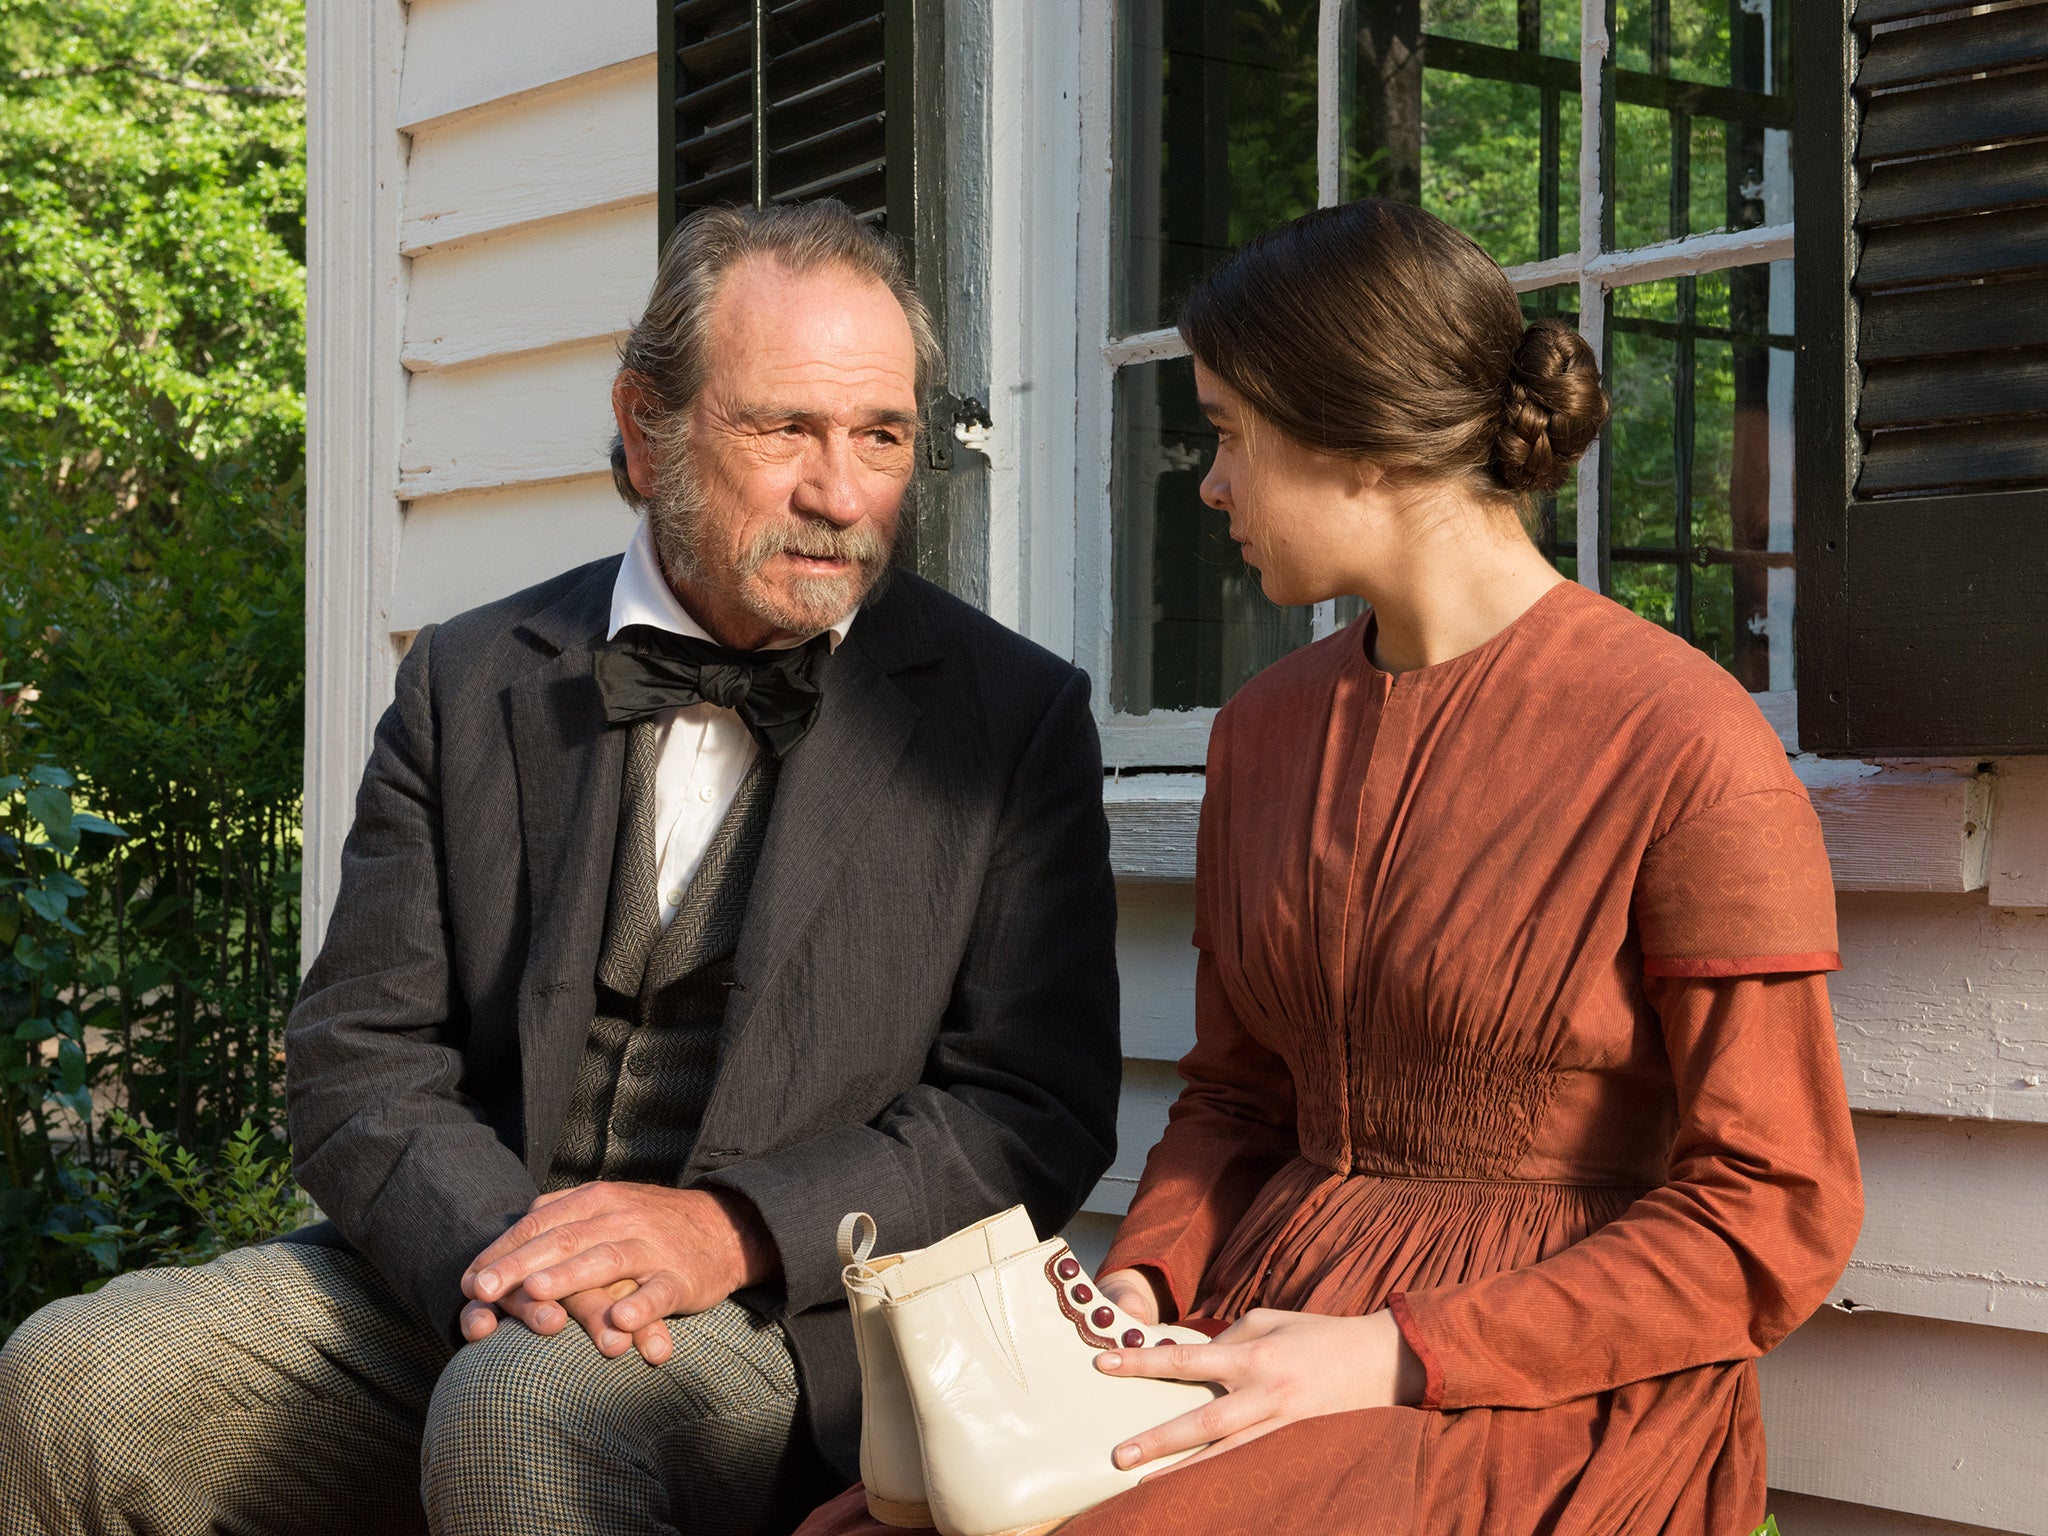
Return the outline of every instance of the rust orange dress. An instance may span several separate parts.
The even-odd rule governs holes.
[[[1240,1531],[1444,1536],[1745,1536],[1764,1516],[1764,1450],[1753,1362],[1815,1309],[1846,1262],[1861,1219],[1861,1184],[1822,972],[1838,968],[1831,878],[1810,802],[1753,701],[1712,660],[1606,599],[1565,583],[1479,649],[1396,677],[1372,664],[1369,618],[1278,663],[1245,687],[1215,722],[1199,839],[1197,1043],[1180,1067],[1186,1084],[1104,1268],[1149,1266],[1184,1317],[1230,1320],[1257,1306],[1357,1316],[1388,1306],[1427,1373],[1424,1403],[1311,1419],[1134,1489],[1070,1522],[1064,1536],[1219,1536]],[[854,1492],[815,1514],[802,1536],[875,1531]]]

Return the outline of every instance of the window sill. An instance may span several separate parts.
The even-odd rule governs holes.
[[[1834,761],[1796,754],[1791,764],[1811,795],[1823,829],[1838,891],[1964,893],[1987,886],[1993,776],[1971,761],[1925,760]],[[1105,781],[1105,804],[1111,829],[1113,869],[1121,881],[1185,885],[1194,879],[1195,839],[1203,781],[1201,773],[1131,773]]]

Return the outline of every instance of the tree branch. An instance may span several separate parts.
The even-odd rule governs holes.
[[[11,79],[19,83],[86,78],[116,72],[126,73],[189,91],[218,96],[304,100],[307,94],[303,87],[230,84],[171,74],[149,68],[133,60],[117,60],[71,69],[32,69],[12,72]]]

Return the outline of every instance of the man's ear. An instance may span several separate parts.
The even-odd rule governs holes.
[[[651,501],[655,495],[656,479],[650,448],[639,424],[639,415],[655,404],[638,375],[622,372],[615,380],[612,390],[612,405],[627,464],[628,476],[634,489],[642,498]]]

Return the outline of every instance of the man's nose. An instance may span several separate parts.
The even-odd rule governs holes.
[[[840,526],[849,526],[860,521],[867,511],[861,492],[859,473],[860,465],[849,438],[833,435],[815,443],[808,458],[808,471],[799,487],[795,501],[796,509],[820,517]]]

